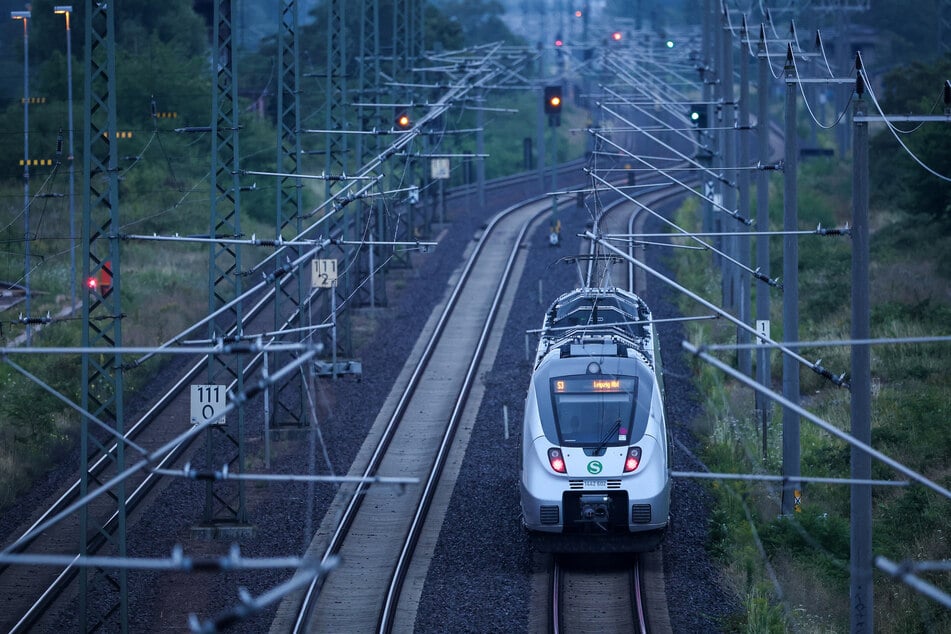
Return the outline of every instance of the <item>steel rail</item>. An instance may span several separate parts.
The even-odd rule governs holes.
[[[381,437],[362,474],[365,479],[375,474],[390,445],[414,393],[431,358],[465,287],[486,244],[488,238],[503,219],[527,205],[545,200],[548,196],[540,196],[508,208],[496,215],[484,230],[480,239],[468,260],[435,326],[429,341],[424,349],[390,418],[384,427]],[[366,488],[366,484],[359,484],[352,493],[321,559],[322,563],[338,553],[361,506]],[[309,585],[298,610],[292,632],[297,633],[306,631],[311,612],[324,580],[315,578]]]
[[[550,596],[550,629],[553,634],[561,634],[562,628],[561,618],[563,596],[562,587],[562,582],[563,576],[561,567],[556,560],[553,560],[550,577],[551,581]]]
[[[639,634],[648,634],[648,607],[645,594],[646,590],[642,577],[643,562],[642,557],[638,556],[635,560],[630,570],[632,605],[634,622],[637,626]]]
[[[526,221],[514,242],[491,304],[461,387],[422,495],[421,502],[418,506],[398,560],[385,599],[378,631],[384,633],[392,632],[394,614],[405,577],[433,498],[454,437],[482,360],[497,315],[512,276],[512,272],[526,235],[539,218],[549,213],[549,209],[542,209]]]
[[[149,408],[125,434],[126,438],[136,438],[147,429],[149,425],[163,413],[198,374],[206,368],[208,355],[204,355],[181,375],[154,405]],[[69,566],[59,574],[24,613],[10,631],[11,634],[23,631],[31,626],[73,580],[78,572],[77,567]],[[36,529],[67,508],[79,497],[80,480],[76,480],[21,536],[9,550],[10,554],[22,552],[46,531],[36,533]],[[132,513],[161,480],[161,475],[150,471],[127,497],[126,513]],[[157,469],[163,469],[174,462],[189,449],[198,436],[196,435],[177,445],[153,466]],[[116,449],[118,443],[114,442],[100,454],[87,472],[97,479],[110,465],[109,457]],[[271,288],[264,295],[248,312],[243,323],[248,323],[269,306],[275,289]],[[87,551],[94,554],[106,542],[106,536],[97,531],[87,542]],[[103,529],[109,534],[117,527],[118,512],[103,521]],[[246,369],[252,373],[264,356],[260,351],[249,362]],[[12,564],[1,564],[0,569],[1,574]],[[237,325],[228,330],[229,335],[237,331]],[[282,284],[287,283],[291,276],[281,280]],[[287,326],[293,318],[289,318],[282,326]],[[229,385],[230,390],[236,381]]]

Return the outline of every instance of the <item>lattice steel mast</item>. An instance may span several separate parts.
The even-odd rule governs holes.
[[[214,34],[213,67],[216,75],[212,98],[212,129],[210,223],[209,235],[219,238],[236,238],[240,235],[239,122],[237,66],[233,43],[233,0],[216,0],[214,7]],[[240,251],[232,244],[221,242],[210,246],[209,279],[209,313],[217,312],[242,292]],[[243,482],[206,482],[206,497],[202,528],[212,528],[216,531],[247,525],[247,517]],[[244,408],[238,408],[234,416],[229,416],[226,425],[210,426],[206,435],[207,466],[215,469],[226,463],[232,472],[244,472]],[[234,384],[234,391],[243,392],[243,361],[240,356],[219,354],[208,357],[208,384]],[[240,338],[243,309],[239,302],[224,311],[222,318],[209,324],[209,337],[213,340],[224,340],[232,326],[238,325],[234,335]]]
[[[120,289],[119,208],[116,89],[115,24],[114,4],[85,1],[84,120],[83,187],[87,193],[83,200],[83,247],[87,254],[83,267],[84,279],[96,281],[83,300],[82,346],[86,348],[102,346],[102,354],[82,354],[82,409],[100,420],[113,423],[118,434],[124,434],[122,356],[109,350],[122,346]],[[100,629],[111,618],[106,630],[116,627],[123,632],[128,631],[128,586],[127,571],[82,568],[79,573],[80,631]],[[126,556],[126,490],[121,482],[106,496],[100,496],[93,513],[86,504],[80,510],[79,554],[88,555],[89,535],[95,535],[120,557]],[[90,418],[83,417],[81,429],[81,497],[87,496],[90,486],[90,456],[107,452],[107,446],[90,431]],[[124,444],[120,442],[109,456],[114,474],[125,469]],[[108,597],[110,609],[104,613],[91,614],[92,605],[101,605],[102,597]],[[104,513],[103,504],[112,506]]]

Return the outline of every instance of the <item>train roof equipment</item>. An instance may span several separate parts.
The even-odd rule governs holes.
[[[560,358],[584,356],[614,356],[639,357],[653,372],[654,368],[654,349],[653,330],[650,326],[652,318],[650,310],[644,301],[635,294],[616,287],[591,288],[585,287],[566,292],[554,301],[545,316],[542,328],[534,332],[539,333],[539,342],[534,365],[535,370],[547,356],[557,350]]]

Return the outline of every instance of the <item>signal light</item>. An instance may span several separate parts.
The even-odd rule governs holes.
[[[641,457],[641,449],[638,447],[630,447],[625,461],[624,472],[626,473],[635,471],[639,465]]]
[[[554,44],[557,47],[562,47],[564,43],[562,38],[560,34],[558,34],[555,39]]]
[[[544,89],[544,108],[545,112],[549,117],[549,126],[560,126],[560,115],[563,103],[561,86],[546,86]]]
[[[112,281],[113,277],[111,269],[111,261],[106,260],[103,264],[103,267],[95,274],[89,277],[85,281],[85,285],[88,291],[96,293],[102,297],[106,297],[112,290]]]
[[[706,128],[708,125],[707,108],[707,104],[692,104],[688,112],[688,116],[689,120],[700,128]]]
[[[616,42],[621,40],[622,38],[622,33],[619,31],[614,31],[611,36],[612,40]]]
[[[546,86],[544,90],[544,98],[545,112],[550,115],[555,114],[560,114],[563,101],[562,100],[562,91],[561,86]]]
[[[395,115],[394,123],[397,130],[409,130],[412,126],[412,121],[408,113],[404,110],[398,110]]]
[[[556,448],[550,448],[548,451],[548,456],[550,465],[555,472],[560,473],[566,473],[566,465],[560,449]]]

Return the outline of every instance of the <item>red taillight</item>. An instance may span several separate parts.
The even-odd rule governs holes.
[[[638,447],[630,447],[625,462],[624,471],[625,473],[635,471],[639,465],[641,457],[641,449]]]
[[[548,456],[550,464],[553,470],[558,473],[566,473],[566,466],[560,449],[556,448],[550,448],[548,451]]]

